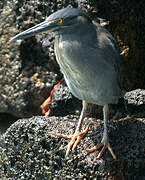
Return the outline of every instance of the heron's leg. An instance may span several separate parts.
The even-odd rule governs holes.
[[[79,121],[74,134],[69,136],[63,135],[64,134],[51,133],[52,136],[57,136],[67,139],[71,139],[71,140],[68,145],[66,153],[66,157],[68,155],[71,149],[74,150],[79,143],[82,138],[86,135],[89,129],[89,127],[90,123],[87,127],[82,133],[81,130],[81,129],[83,121],[86,115],[87,106],[88,106],[87,102],[83,101],[83,106],[79,120]]]
[[[100,149],[102,147],[101,151],[100,152],[97,157],[99,159],[101,158],[106,149],[108,149],[110,152],[114,160],[115,158],[116,160],[116,157],[109,143],[108,130],[108,125],[107,127],[108,123],[108,118],[109,110],[108,103],[106,106],[105,104],[103,108],[104,122],[104,131],[102,140],[100,144],[92,148],[87,150],[87,154],[88,154],[95,151],[96,150]]]

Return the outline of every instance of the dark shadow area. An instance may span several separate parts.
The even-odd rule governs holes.
[[[7,129],[8,128],[12,125],[10,124],[13,124],[18,118],[13,116],[9,114],[3,113],[1,113],[0,116],[0,135],[4,133]]]

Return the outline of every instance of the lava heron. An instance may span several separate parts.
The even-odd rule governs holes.
[[[123,95],[121,86],[122,78],[122,62],[119,49],[115,40],[112,36],[106,29],[96,22],[91,20],[86,13],[78,9],[72,8],[65,8],[52,14],[43,22],[17,35],[10,40],[14,40],[23,39],[35,35],[39,33],[48,32],[53,32],[55,37],[55,43],[54,45],[56,58],[62,72],[67,85],[74,96],[83,101],[83,106],[79,120],[75,132],[72,136],[67,136],[62,134],[52,133],[52,135],[61,137],[71,139],[66,152],[66,155],[68,155],[71,149],[73,150],[88,131],[88,126],[82,133],[81,130],[82,124],[86,114],[88,103],[96,104],[102,106],[103,106],[104,124],[104,131],[102,140],[100,144],[86,151],[89,153],[102,148],[100,152],[97,157],[99,159],[103,154],[106,149],[108,149],[114,159],[117,159],[109,143],[108,131],[107,127],[108,121],[108,104],[114,104],[118,103],[118,99]]]

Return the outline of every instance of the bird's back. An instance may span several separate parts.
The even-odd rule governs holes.
[[[119,85],[120,83],[120,88],[122,89],[123,70],[123,62],[120,55],[120,50],[115,39],[114,38],[106,29],[96,22],[94,21],[92,21],[96,29],[99,45],[100,43],[100,46],[104,52],[104,55],[108,62],[114,66],[115,71],[117,74],[118,80]]]

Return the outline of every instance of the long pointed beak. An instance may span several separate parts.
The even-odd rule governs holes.
[[[24,39],[35,35],[40,33],[47,32],[51,32],[54,27],[54,24],[50,23],[50,21],[45,21],[35,26],[30,28],[19,34],[10,39],[10,41],[12,41],[20,39]]]

